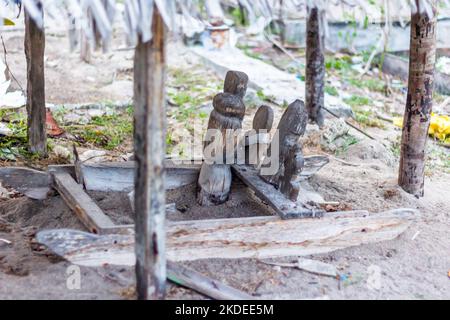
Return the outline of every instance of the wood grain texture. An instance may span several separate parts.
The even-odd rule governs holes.
[[[434,68],[436,57],[436,1],[432,1],[433,12],[435,13],[433,18],[429,18],[425,12],[417,12],[412,14],[411,21],[410,51],[408,85],[408,91],[403,123],[400,160],[398,183],[407,192],[419,197],[424,196],[424,185],[425,153],[432,108],[434,79]]]
[[[136,164],[135,171],[135,212],[136,266],[137,294],[139,299],[162,299],[165,294],[166,266],[165,237],[164,229],[165,219],[165,175],[163,163],[165,156],[165,139],[166,115],[165,98],[166,62],[166,27],[156,5],[153,10],[152,29],[152,40],[145,43],[139,38],[135,51],[134,66],[134,144]]]
[[[28,115],[27,126],[28,144],[30,152],[37,153],[43,156],[47,154],[46,124],[45,89],[44,58],[45,48],[45,34],[30,17],[25,9],[25,43],[24,43],[27,66],[27,100],[26,107]],[[40,2],[37,7],[41,7]],[[41,9],[42,17],[43,14]]]
[[[331,213],[322,219],[306,219],[282,220],[278,216],[226,219],[173,222],[168,224],[166,232],[167,236],[167,259],[173,261],[185,261],[201,259],[220,258],[234,259],[241,258],[263,258],[287,256],[303,256],[329,252],[344,248],[393,239],[406,230],[417,216],[417,212],[410,209],[398,209],[385,212],[369,214],[363,211],[357,212],[345,212]],[[61,229],[40,231],[36,239],[54,252],[75,264],[87,266],[99,266],[106,263],[116,265],[135,265],[134,237],[129,235],[105,235],[101,236],[74,230]]]

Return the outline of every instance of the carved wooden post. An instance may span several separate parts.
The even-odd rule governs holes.
[[[277,172],[271,175],[263,175],[261,169],[260,174],[263,179],[277,187],[288,198],[293,201],[296,201],[299,193],[299,175],[304,165],[304,161],[299,139],[305,133],[308,116],[304,104],[301,100],[296,100],[291,103],[281,117],[278,127],[278,131],[273,139],[278,139],[278,141],[273,141],[269,147],[266,159],[272,161],[271,159],[278,156],[279,166]],[[279,147],[279,151],[276,155],[273,150],[274,144],[278,142]],[[264,166],[269,165],[265,162]]]
[[[399,185],[406,191],[418,197],[424,195],[424,180],[425,152],[432,107],[432,95],[434,80],[434,70],[436,46],[436,2],[432,0],[432,3],[434,17],[428,17],[425,11],[420,10],[412,14],[411,23],[410,46],[409,74],[407,99],[403,123],[399,176]],[[416,1],[416,5],[420,8],[420,2]]]
[[[153,37],[151,41],[143,43],[140,39],[135,50],[134,70],[134,139],[136,164],[135,175],[135,209],[136,221],[135,226],[136,248],[136,270],[137,294],[139,299],[162,299],[165,294],[166,270],[165,247],[165,193],[164,189],[165,177],[163,162],[165,155],[165,93],[164,86],[166,75],[165,63],[166,45],[165,46],[166,28],[158,10],[155,5],[152,22],[152,31]]]
[[[211,113],[208,125],[208,129],[216,129],[220,131],[222,136],[222,141],[225,142],[226,133],[227,129],[242,129],[242,121],[245,114],[245,106],[243,102],[243,98],[247,90],[248,77],[245,73],[237,71],[228,71],[224,83],[224,93],[220,93],[215,96],[213,100],[213,105],[214,109]],[[225,164],[225,160],[226,147],[224,143],[221,149],[222,154],[216,155],[224,161],[220,163],[215,162],[211,164],[203,162],[198,180],[199,188],[198,200],[201,205],[206,205],[219,204],[225,202],[228,198],[231,182],[231,175],[230,164]],[[215,143],[217,144],[217,140],[210,143],[205,143],[205,149]],[[234,159],[234,151],[232,154]]]
[[[264,155],[269,145],[270,134],[269,133],[272,127],[274,118],[274,114],[272,108],[265,105],[260,106],[255,114],[252,124],[253,131],[248,135],[246,137],[246,163],[257,167],[259,166]]]
[[[322,108],[324,105],[324,85],[325,69],[324,46],[324,34],[320,27],[320,24],[323,20],[324,10],[314,5],[310,7],[308,4],[307,9],[306,42],[306,57],[305,94],[305,100],[306,108],[308,111],[309,119],[319,125],[319,127],[323,126],[324,120]]]
[[[33,152],[45,155],[47,151],[46,140],[46,129],[45,87],[44,64],[45,38],[45,34],[43,29],[39,28],[30,16],[25,9],[25,52],[27,64],[27,101],[26,105],[28,116],[28,131],[27,129],[29,150]],[[42,18],[43,16],[42,5],[39,3],[41,10]]]
[[[306,55],[305,98],[306,108],[308,112],[310,120],[316,123],[321,127],[324,121],[322,108],[324,105],[324,93],[325,85],[324,81],[325,77],[325,58],[323,53],[325,45],[325,38],[323,32],[320,27],[320,23],[323,18],[325,11],[316,6],[307,6],[308,16],[306,27]]]

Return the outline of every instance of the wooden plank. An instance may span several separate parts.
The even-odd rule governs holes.
[[[135,161],[130,161],[126,162],[114,162],[108,163],[86,164],[81,164],[81,170],[83,177],[86,190],[107,191],[119,191],[128,192],[134,189],[134,179]],[[196,182],[199,174],[200,165],[193,165],[186,164],[174,165],[173,161],[167,160],[164,163],[166,174],[166,179],[165,190],[171,190]]]
[[[77,215],[80,220],[87,228],[91,232],[98,234],[104,234],[104,228],[114,227],[114,224],[110,218],[106,216],[96,203],[85,193],[81,185],[80,185],[67,173],[54,173],[54,186],[66,203]]]
[[[25,9],[25,51],[27,66],[27,100],[26,107],[28,115],[27,126],[29,151],[43,155],[47,154],[46,135],[46,119],[45,96],[44,56],[45,48],[45,32],[39,28]],[[42,17],[43,17],[42,5],[39,1],[36,5],[40,8]]]
[[[271,206],[282,219],[299,218],[322,217],[324,214],[324,210],[308,206],[298,201],[294,202],[288,199],[277,189],[271,184],[263,180],[258,174],[257,169],[243,165],[232,165],[233,173],[237,176],[250,188],[254,191],[256,196]]]
[[[241,258],[265,258],[285,256],[303,256],[329,252],[344,248],[394,239],[407,229],[416,216],[417,211],[410,209],[398,209],[380,213],[349,212],[332,213],[321,219],[296,219],[287,221],[275,216],[227,219],[187,221],[168,223],[166,231],[167,237],[167,259],[174,261],[184,261],[201,259],[220,258],[234,259]],[[106,263],[116,265],[135,265],[134,237],[129,235],[96,235],[74,230],[61,229],[40,231],[37,235],[37,240],[72,263],[87,266],[98,266]]]
[[[0,170],[0,183],[4,186],[10,187],[32,199],[41,200],[46,199],[47,195],[50,190],[50,180],[48,174],[45,172],[23,167],[2,167]]]
[[[136,162],[135,175],[135,212],[136,220],[135,224],[136,254],[136,291],[139,299],[162,299],[165,294],[166,268],[164,223],[165,225],[165,178],[163,162],[165,157],[165,132],[166,122],[165,91],[164,86],[166,78],[166,27],[156,4],[154,4],[152,21],[151,25],[152,39],[147,42],[143,42],[140,35],[135,51],[134,62],[134,146]]]

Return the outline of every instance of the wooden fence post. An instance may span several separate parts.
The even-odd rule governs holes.
[[[136,248],[136,270],[137,292],[138,299],[164,299],[166,278],[165,237],[165,192],[164,188],[165,178],[163,163],[165,155],[165,123],[166,119],[164,86],[166,75],[165,41],[166,35],[166,27],[156,6],[155,5],[152,22],[152,31],[153,37],[151,41],[143,43],[140,36],[135,50],[134,65],[134,143],[136,163],[135,176],[135,207],[136,221],[135,226]]]
[[[426,144],[428,136],[432,106],[432,95],[434,83],[434,71],[436,47],[436,27],[437,23],[436,10],[436,2],[432,1],[434,17],[428,17],[427,13],[418,11],[412,14],[411,21],[410,50],[408,85],[408,91],[403,125],[399,173],[399,184],[405,191],[419,197],[424,195],[424,177]],[[421,4],[417,1],[415,1],[418,7]]]
[[[25,51],[27,66],[27,101],[26,106],[28,115],[27,128],[29,151],[43,155],[47,153],[46,140],[46,118],[45,95],[44,57],[45,45],[45,34],[43,29],[39,28],[29,15],[25,9]],[[42,6],[41,11],[43,16]]]

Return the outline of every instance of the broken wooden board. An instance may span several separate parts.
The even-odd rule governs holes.
[[[242,165],[232,165],[233,173],[237,176],[250,188],[254,191],[256,196],[266,203],[269,204],[282,219],[302,218],[321,217],[324,215],[324,210],[307,205],[305,201],[301,202],[301,201],[294,202],[288,199],[277,189],[272,185],[263,180],[258,174],[258,170],[250,166]]]
[[[329,213],[326,217],[319,219],[296,219],[287,221],[275,216],[226,219],[169,222],[166,228],[167,259],[173,261],[184,261],[214,258],[226,258],[230,259],[245,258],[267,258],[287,256],[304,256],[329,252],[344,248],[394,239],[406,230],[417,215],[417,211],[412,209],[397,209],[385,212],[370,214],[366,211]],[[135,262],[134,235],[96,235],[76,230],[60,229],[40,231],[37,235],[38,242],[47,246],[54,252],[75,264],[87,266],[96,266],[105,264],[133,266]]]
[[[46,172],[35,170],[30,168],[18,167],[4,167],[0,169],[0,183],[4,186],[12,188],[17,191],[33,199],[42,200],[46,198],[47,194],[50,190],[50,180],[48,175]]]

